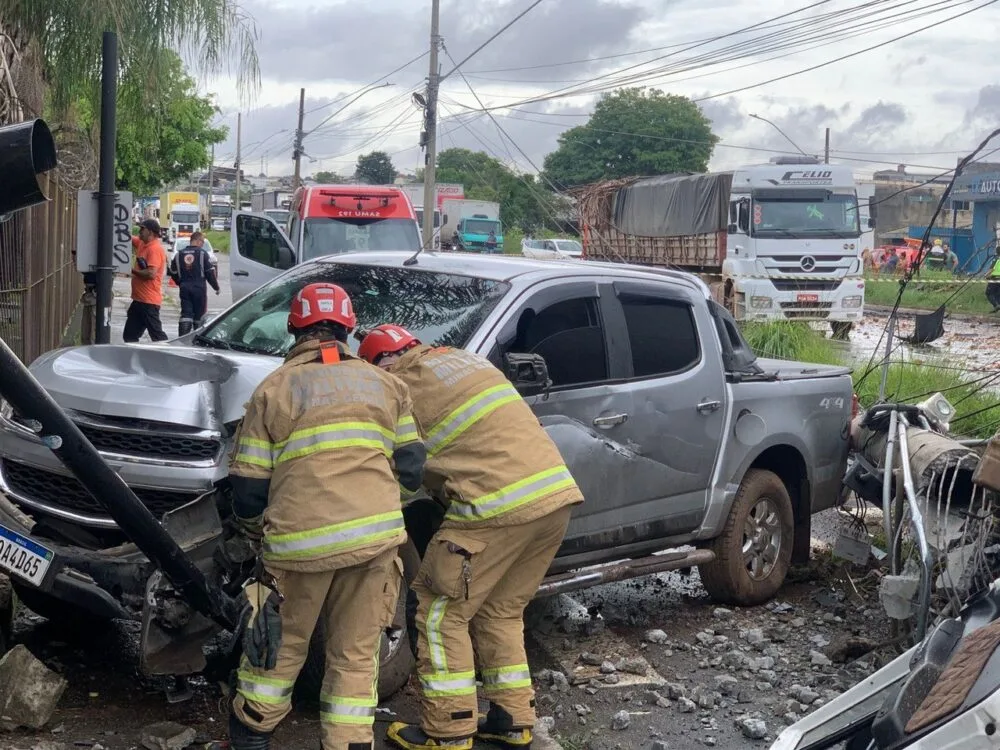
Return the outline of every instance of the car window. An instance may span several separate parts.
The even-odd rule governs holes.
[[[366,331],[380,324],[390,322],[402,325],[424,343],[463,347],[510,288],[506,282],[461,275],[402,268],[324,262],[303,265],[267,283],[217,318],[207,327],[196,343],[220,348],[283,356],[291,347],[294,338],[287,332],[287,319],[292,297],[308,283],[324,282],[338,284],[351,296],[357,320],[357,331]],[[355,349],[359,343],[352,335],[349,343]]]
[[[673,374],[686,370],[698,362],[700,358],[700,347],[692,307],[684,302],[639,294],[628,293],[619,296],[624,312],[631,351],[634,377],[644,377]]]
[[[236,219],[236,235],[239,255],[270,267],[283,270],[295,266],[295,255],[285,239],[272,223],[264,217],[252,215],[239,215]]]
[[[554,387],[600,382],[608,379],[608,367],[604,333],[596,298],[577,298],[558,302],[536,311],[530,305],[523,310],[518,320],[516,337],[506,348],[506,352],[538,354],[544,358]]]

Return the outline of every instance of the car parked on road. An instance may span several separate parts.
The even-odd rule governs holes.
[[[744,605],[763,603],[777,592],[792,561],[808,559],[811,515],[838,503],[847,457],[853,386],[846,368],[758,359],[703,282],[686,273],[621,264],[541,261],[513,257],[399,252],[364,252],[322,257],[297,265],[251,293],[196,332],[160,345],[70,347],[42,355],[30,370],[201,569],[228,585],[235,585],[226,520],[231,508],[226,462],[245,404],[257,384],[281,363],[292,342],[286,323],[290,300],[306,283],[339,283],[352,297],[361,330],[389,321],[404,325],[423,342],[460,347],[482,354],[507,374],[557,444],[585,496],[539,594],[552,594],[652,572],[698,566],[705,587],[717,600]],[[0,413],[0,535],[38,564],[28,575],[0,554],[0,567],[12,573],[15,589],[28,606],[49,617],[137,618],[143,622],[143,669],[148,671],[198,672],[205,664],[197,645],[216,631],[202,617],[183,617],[184,602],[153,606],[150,588],[160,585],[151,564],[39,438],[32,424],[3,403]],[[405,683],[413,663],[406,643],[404,598],[383,647],[380,692],[387,695]],[[441,505],[424,497],[410,503],[404,511],[413,543],[402,552],[409,581],[417,571],[419,551],[440,521]],[[285,242],[281,233],[239,226],[233,236]],[[236,222],[269,222],[269,218],[246,213]],[[323,674],[312,659],[305,677]],[[261,255],[277,257],[277,246]]]

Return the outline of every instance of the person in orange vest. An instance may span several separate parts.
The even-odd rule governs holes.
[[[160,225],[155,219],[146,219],[140,225],[138,236],[132,238],[135,265],[131,270],[131,303],[128,309],[123,334],[124,343],[136,343],[147,330],[153,342],[166,341],[168,337],[163,330],[160,318],[160,308],[163,300],[162,283],[167,264],[167,256],[160,240]]]
[[[425,486],[448,505],[443,523],[430,541],[412,588],[417,598],[417,657],[423,709],[419,725],[392,723],[387,739],[405,750],[473,747],[473,737],[509,748],[530,748],[535,720],[534,697],[523,637],[523,612],[546,573],[564,537],[573,507],[584,499],[557,448],[532,411],[504,375],[485,358],[457,348],[425,346],[403,327],[382,324],[363,337],[358,356],[398,377],[408,386],[414,402],[414,417],[428,449]],[[477,724],[476,660],[490,706],[484,720]]]
[[[341,287],[323,282],[305,286],[293,299],[287,325],[296,340],[284,363],[262,381],[251,398],[237,433],[230,468],[234,516],[245,537],[261,544],[263,573],[247,590],[247,632],[229,728],[232,750],[269,750],[272,731],[291,710],[293,686],[305,661],[316,622],[323,617],[326,643],[326,669],[320,701],[321,750],[371,750],[377,702],[378,665],[382,634],[392,621],[402,580],[402,566],[396,550],[407,538],[400,502],[401,492],[420,489],[426,453],[416,428],[407,387],[395,377],[352,356],[345,343],[356,322],[350,298]]]

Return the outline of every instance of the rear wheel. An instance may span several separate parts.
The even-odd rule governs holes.
[[[412,542],[408,541],[398,549],[404,568],[404,581],[401,587],[391,628],[383,635],[380,654],[378,692],[380,700],[385,700],[407,684],[414,668],[415,658],[410,646],[406,630],[406,604],[409,584],[416,576],[420,563],[420,558]],[[325,636],[324,624],[320,621],[314,631],[307,659],[296,684],[296,694],[298,698],[311,702],[317,700],[320,693],[325,670],[324,642]]]
[[[722,533],[707,546],[717,555],[713,561],[699,567],[702,582],[713,599],[719,602],[746,606],[764,603],[774,596],[784,581],[789,568],[793,546],[794,520],[790,495],[782,480],[773,472],[751,468],[742,481]]]

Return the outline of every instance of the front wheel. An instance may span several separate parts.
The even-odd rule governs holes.
[[[849,321],[831,321],[832,339],[837,340],[845,341],[849,340],[849,335],[853,328],[853,323]]]
[[[773,472],[751,468],[742,481],[722,533],[707,546],[717,555],[712,562],[699,566],[702,582],[714,601],[745,606],[761,604],[771,599],[782,585],[790,565],[794,528],[791,498],[782,480]]]

